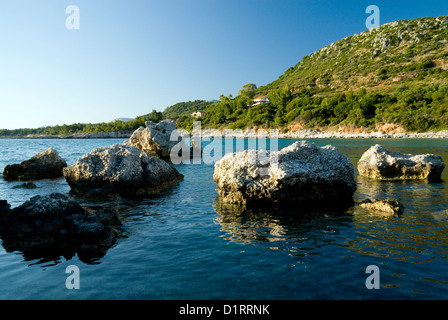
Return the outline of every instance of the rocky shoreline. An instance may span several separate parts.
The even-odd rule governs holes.
[[[317,129],[304,129],[302,130],[285,132],[277,131],[263,130],[267,137],[276,137],[280,139],[448,139],[448,130],[436,132],[410,133],[409,132],[391,133],[387,133],[379,131],[375,132],[364,131],[362,132],[325,131]],[[237,138],[248,138],[260,136],[260,132],[253,129],[249,129],[245,131],[232,131],[232,135]],[[211,130],[204,129],[201,133],[201,137],[208,138],[225,135],[225,131]]]
[[[279,134],[279,138],[295,138],[299,139],[306,138],[323,138],[346,139],[394,139],[411,138],[434,139],[448,139],[448,130],[437,132],[413,133],[396,133],[374,132],[369,132],[349,133],[334,131],[327,131],[323,132],[316,130],[310,129],[292,133],[283,134]]]
[[[371,131],[349,132],[331,130],[305,129],[294,131],[283,132],[280,130],[272,131],[268,130],[261,130],[269,136],[270,134],[280,139],[448,139],[448,130],[436,132],[403,132],[389,133],[381,131]],[[34,139],[109,139],[120,138],[129,139],[135,131],[121,131],[119,132],[95,133],[79,133],[63,135],[32,135],[17,137],[0,137],[1,138]],[[259,136],[260,130],[252,129],[246,129],[245,131],[241,130],[232,130],[232,136],[239,138],[249,138]],[[214,129],[202,129],[200,136],[205,138],[224,137],[226,131]],[[190,135],[194,135],[193,131]]]

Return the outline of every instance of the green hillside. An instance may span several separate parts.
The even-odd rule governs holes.
[[[269,84],[258,88],[251,86],[251,90],[241,90],[239,96],[233,99],[221,95],[220,101],[209,108],[203,122],[204,126],[214,127],[243,128],[257,126],[269,128],[284,128],[290,125],[298,124],[302,127],[314,127],[333,128],[338,126],[361,127],[372,129],[383,124],[394,124],[408,131],[422,131],[448,129],[448,16],[433,18],[422,18],[409,21],[392,22],[340,40],[304,58],[295,66],[290,68],[276,80]],[[272,102],[252,107],[251,97],[268,94]],[[191,128],[191,119],[179,123],[186,128]]]
[[[304,57],[295,67],[288,70],[277,80],[259,90],[267,91],[288,85],[292,88],[297,89],[316,86],[323,89],[328,88],[332,90],[355,90],[362,86],[368,88],[373,88],[379,86],[390,86],[395,87],[405,82],[420,80],[425,80],[429,82],[444,80],[442,69],[448,70],[448,16],[434,18],[424,18],[408,21],[400,21],[389,23],[343,39],[323,48],[309,56]]]
[[[243,86],[237,97],[221,95],[218,102],[198,100],[178,103],[160,112],[155,111],[126,122],[118,121],[95,124],[76,124],[32,129],[0,130],[0,136],[21,136],[31,134],[67,134],[86,132],[132,131],[149,121],[159,121],[163,119],[177,120],[178,127],[191,130],[194,119],[190,116],[192,112],[202,110],[207,111],[202,120],[202,127],[241,129],[252,127],[277,128],[284,130],[295,128],[345,129],[349,130],[366,129],[376,130],[385,127],[412,132],[435,131],[448,129],[448,16],[441,16],[389,23],[337,41],[305,57],[270,84],[258,87],[254,83]],[[271,102],[254,106],[253,98],[268,95]]]
[[[213,102],[201,100],[194,100],[196,101],[181,102],[169,107],[165,109],[162,113],[164,119],[180,119],[178,118],[184,119],[190,117],[193,112],[198,111],[206,110],[210,106],[214,103]]]

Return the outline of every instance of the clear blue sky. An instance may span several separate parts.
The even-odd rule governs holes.
[[[160,111],[177,102],[201,99],[217,99],[220,94],[236,94],[243,85],[250,82],[260,86],[270,83],[305,56],[339,39],[366,30],[365,22],[368,16],[365,12],[368,5],[377,5],[380,9],[381,24],[397,20],[448,14],[448,0],[407,1],[395,0],[384,1],[258,0],[71,0],[1,0],[0,8],[0,128],[33,128],[46,125],[107,122],[119,117],[133,117],[148,113],[155,109]],[[77,5],[80,11],[80,30],[68,30],[65,23],[68,16],[65,9],[70,5]]]

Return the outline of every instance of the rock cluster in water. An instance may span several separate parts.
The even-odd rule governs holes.
[[[233,205],[300,204],[318,207],[322,205],[334,207],[352,203],[356,189],[355,168],[348,158],[332,146],[318,147],[311,142],[298,141],[280,151],[247,150],[226,155],[215,164],[213,178],[216,183],[220,202]],[[77,160],[75,164],[68,167],[65,161],[51,148],[20,164],[6,166],[3,175],[6,180],[29,180],[55,178],[64,176],[72,191],[79,194],[153,195],[183,179],[183,175],[165,160],[169,160],[175,146],[180,151],[188,151],[183,156],[190,158],[194,150],[184,144],[183,140],[172,141],[176,127],[173,121],[163,121],[158,124],[148,122],[145,128],[138,128],[125,143],[94,149]],[[116,212],[105,210],[91,213],[64,195],[54,194],[47,196],[36,196],[13,210],[5,200],[0,201],[0,233],[5,249],[10,250],[57,247],[85,249],[90,248],[107,248],[113,244],[118,234],[116,227],[122,225]],[[358,163],[359,174],[372,179],[385,180],[420,179],[439,180],[445,165],[441,157],[436,155],[406,155],[388,150],[379,145],[375,145],[364,153]],[[402,205],[395,200],[367,200],[360,203],[361,207],[386,216],[392,216],[402,213]],[[32,184],[24,184],[18,187],[36,187]]]
[[[11,165],[6,167],[3,175],[6,180],[28,180],[64,177],[74,193],[85,195],[107,195],[143,196],[157,194],[163,189],[180,181],[184,177],[175,168],[161,158],[168,156],[171,145],[166,144],[173,129],[171,122],[164,122],[156,126],[149,125],[151,135],[157,130],[152,144],[146,144],[145,136],[140,135],[141,130],[137,130],[132,141],[138,143],[141,148],[126,144],[117,144],[107,147],[94,149],[77,160],[75,164],[68,166],[55,150],[51,148],[18,165]],[[5,249],[29,251],[47,249],[99,250],[112,246],[117,236],[116,226],[122,225],[116,212],[101,209],[95,213],[89,212],[63,194],[53,194],[45,197],[38,196],[34,197],[20,206],[12,210],[6,200],[0,201],[0,233]],[[24,184],[18,187],[35,187],[35,185]],[[151,156],[150,151],[158,156]]]
[[[318,147],[312,143],[301,141],[293,144],[274,154],[277,160],[273,162],[269,161],[260,161],[259,151],[247,150],[238,153],[228,154],[215,164],[214,179],[217,185],[217,191],[221,200],[228,203],[248,204],[261,202],[286,203],[298,202],[319,204],[328,200],[332,200],[337,203],[341,203],[351,200],[356,188],[354,167],[347,157],[341,153],[333,146]],[[274,155],[270,152],[269,159]]]
[[[316,206],[326,203],[336,204],[345,202],[351,199],[356,189],[354,167],[350,161],[335,148],[331,146],[317,147],[313,144],[302,140],[276,153],[278,161],[271,162],[272,158],[264,157],[264,162],[259,160],[259,151],[249,150],[227,155],[215,164],[214,179],[217,185],[217,192],[221,202],[233,204],[244,204],[269,202],[274,203],[311,203]],[[358,163],[358,169],[360,176],[381,180],[402,180],[415,179],[440,180],[445,166],[442,157],[433,154],[421,155],[407,155],[396,152],[392,152],[379,145],[375,145],[365,152]],[[360,206],[381,213],[385,215],[396,215],[401,213],[402,207],[400,203],[395,200],[365,200]]]
[[[81,157],[75,164],[64,169],[63,173],[68,183],[74,192],[85,193],[111,192],[126,195],[148,195],[157,193],[166,186],[174,184],[183,178],[183,175],[179,173],[176,169],[163,160],[151,156],[145,152],[141,152],[135,147],[122,144],[117,144],[109,147],[97,148]]]
[[[69,199],[64,195],[55,193],[47,196],[35,196],[20,206],[11,210],[9,204],[5,201],[0,201],[0,232],[5,249],[9,251],[21,250],[44,249],[100,250],[109,248],[115,242],[118,233],[114,227],[122,225],[115,211],[103,211],[99,213],[89,213],[77,203]]]
[[[445,167],[442,157],[434,154],[416,155],[403,154],[398,152],[392,152],[378,144],[365,151],[358,163],[358,170],[360,175],[369,178],[381,180],[402,180],[417,179],[440,180],[442,172]]]
[[[60,157],[57,151],[51,148],[34,156],[30,159],[18,164],[7,165],[3,172],[4,179],[10,181],[22,181],[42,179],[49,179],[58,178],[63,176],[63,170],[67,165],[66,161]]]

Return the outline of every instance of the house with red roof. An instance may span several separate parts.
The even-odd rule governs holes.
[[[270,102],[269,96],[267,95],[263,96],[261,96],[254,98],[254,104],[251,106],[254,106],[262,104],[269,102]]]

